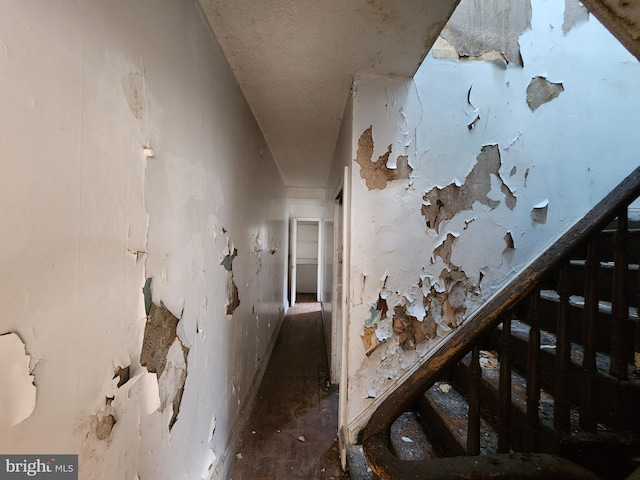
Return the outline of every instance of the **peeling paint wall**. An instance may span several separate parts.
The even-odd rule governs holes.
[[[459,58],[484,61],[493,61],[504,66],[508,64],[524,65],[519,46],[519,37],[529,27],[531,20],[531,0],[513,0],[509,3],[502,0],[484,0],[480,10],[476,3],[462,1],[440,34],[439,45],[445,44],[454,49]]]
[[[268,358],[283,315],[286,227],[285,186],[259,129],[197,2],[183,0],[151,1],[100,0],[82,3],[66,1],[5,3],[0,21],[0,141],[1,145],[0,214],[3,220],[0,334],[0,359],[16,366],[18,374],[6,380],[16,388],[1,387],[0,450],[4,453],[78,453],[83,479],[205,479],[222,477]]]
[[[486,300],[585,213],[636,166],[640,148],[634,138],[640,104],[640,65],[592,16],[584,20],[577,5],[566,2],[531,1],[531,10],[519,9],[515,30],[508,25],[514,18],[512,1],[480,2],[464,0],[444,36],[463,24],[471,27],[456,30],[456,41],[437,43],[413,79],[356,77],[353,99],[352,174],[350,269],[350,321],[348,335],[348,402],[343,411],[348,440],[352,442],[378,403],[443,341]],[[503,57],[523,60],[503,62],[466,50],[442,56],[444,50],[475,43],[481,38],[483,51],[497,50]],[[406,174],[391,178],[380,174],[393,169],[397,157],[407,162]]]

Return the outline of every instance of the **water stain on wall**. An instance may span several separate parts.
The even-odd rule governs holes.
[[[140,73],[132,73],[124,76],[121,80],[122,89],[126,100],[132,113],[137,120],[143,120],[148,103],[145,87],[145,77]]]

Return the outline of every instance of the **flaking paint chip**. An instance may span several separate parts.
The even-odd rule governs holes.
[[[548,206],[548,200],[544,200],[546,201],[541,202],[533,207],[531,211],[531,218],[534,223],[545,224],[547,220]]]
[[[450,384],[442,383],[439,384],[439,389],[444,393],[448,393],[451,391],[452,387]]]

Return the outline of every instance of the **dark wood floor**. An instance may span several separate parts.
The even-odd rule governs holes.
[[[305,479],[329,479],[350,478],[341,472],[337,440],[338,387],[329,385],[329,372],[319,303],[302,303],[307,299],[303,296],[293,308],[289,309],[257,396],[256,402],[242,437],[232,466],[228,476],[228,480]]]

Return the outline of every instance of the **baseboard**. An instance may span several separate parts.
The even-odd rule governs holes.
[[[247,423],[259,389],[281,329],[284,322],[285,313],[284,310],[280,317],[278,325],[270,340],[265,354],[261,360],[249,390],[243,402],[239,413],[231,429],[231,433],[228,441],[223,453],[219,458],[210,480],[225,479],[231,466],[231,463],[234,457],[233,454],[236,450],[243,431]]]

